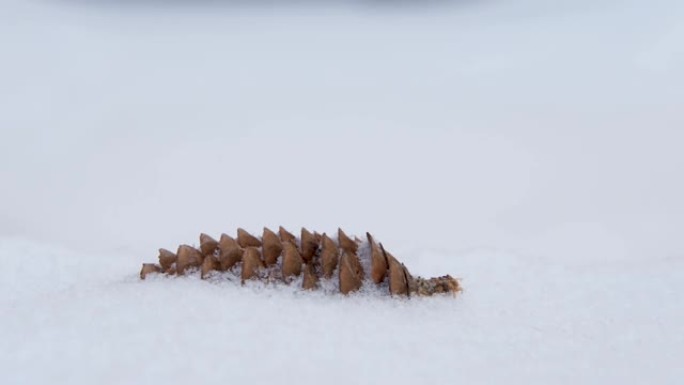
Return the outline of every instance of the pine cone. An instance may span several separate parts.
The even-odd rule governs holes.
[[[143,280],[148,274],[161,273],[168,275],[183,275],[194,270],[199,270],[202,279],[209,277],[212,271],[226,272],[240,277],[242,283],[248,280],[281,280],[288,283],[301,278],[302,289],[313,290],[321,287],[321,280],[336,282],[338,290],[345,295],[359,290],[365,285],[374,285],[385,288],[393,296],[430,295],[444,293],[456,293],[462,290],[458,280],[448,275],[432,278],[413,277],[405,266],[383,247],[370,233],[366,233],[366,242],[350,237],[339,228],[336,241],[324,233],[311,232],[302,227],[300,240],[281,226],[277,234],[265,227],[261,239],[240,228],[235,238],[223,233],[218,241],[203,232],[200,236],[200,249],[187,245],[180,245],[176,254],[166,249],[159,249],[159,265],[144,263],[140,275]]]

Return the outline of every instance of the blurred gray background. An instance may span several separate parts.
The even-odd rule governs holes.
[[[376,1],[171,1],[1,0],[0,13],[0,237],[22,237],[89,251],[121,251],[153,256],[157,247],[195,241],[200,230],[217,235],[241,226],[258,233],[264,225],[332,231],[341,226],[353,234],[371,231],[406,254],[418,247],[454,251],[476,248],[507,249],[530,255],[591,261],[682,257],[681,231],[684,225],[683,141],[684,113],[684,7],[675,0],[644,1],[590,0]]]

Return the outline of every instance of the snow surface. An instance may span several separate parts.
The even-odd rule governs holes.
[[[684,180],[684,3],[673,0],[612,0],[324,1],[0,0],[0,384],[287,383],[496,383],[679,384],[684,376],[684,245]],[[461,296],[399,300],[366,292],[347,297],[301,292],[292,287],[160,277],[139,282],[139,264],[156,260],[156,248],[196,242],[200,231],[217,236],[240,226],[257,233],[264,226],[333,232],[340,226],[352,234],[372,233],[415,274],[426,276],[450,274],[464,279]]]

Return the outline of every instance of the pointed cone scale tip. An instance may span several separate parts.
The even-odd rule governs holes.
[[[334,272],[337,267],[339,259],[339,254],[337,246],[332,239],[331,239],[324,234],[322,237],[322,248],[320,257],[321,267],[322,273],[324,278],[331,278]]]
[[[264,228],[263,237],[262,236],[263,246],[263,251],[264,261],[266,266],[270,266],[275,265],[283,250],[282,242],[281,241],[277,234],[276,234],[268,228]]]
[[[293,276],[300,276],[302,268],[303,260],[300,254],[295,245],[290,242],[284,242],[283,246],[284,246],[283,258],[282,267],[282,277],[286,280]]]
[[[339,277],[339,289],[342,294],[347,294],[359,290],[362,285],[362,280],[359,276],[358,266],[356,264],[353,260],[356,256],[349,253],[345,253],[340,260]]]
[[[160,273],[162,268],[158,265],[149,263],[144,263],[140,272],[140,279],[145,279],[148,274],[155,273]]]
[[[166,249],[160,248],[159,251],[159,263],[163,272],[168,272],[171,268],[173,264],[177,262],[177,255],[172,252]]]
[[[337,245],[335,241],[325,233],[324,232],[321,236],[321,247],[332,247],[337,248]]]
[[[237,232],[238,236],[237,237],[237,241],[240,246],[244,248],[249,247],[262,247],[262,242],[258,238],[252,235],[242,228],[238,228]]]
[[[233,248],[222,249],[221,253],[219,256],[219,268],[221,271],[232,270],[240,261],[241,263],[244,252],[244,249],[235,244]]]
[[[247,247],[243,255],[243,262],[242,267],[241,278],[243,282],[250,279],[258,277],[263,264],[260,258],[260,254],[258,249],[254,247]]]
[[[387,254],[389,263],[389,290],[392,295],[409,295],[409,290],[408,288],[409,282],[407,278],[407,272],[404,266],[395,258],[389,254]]]
[[[243,250],[238,244],[236,240],[232,237],[224,233],[220,236],[219,247],[220,251],[218,261],[219,259],[219,270],[223,271],[230,270],[239,262],[242,260]]]
[[[223,251],[239,247],[238,243],[237,243],[236,239],[224,233],[224,234],[221,235],[219,242],[219,248]]]
[[[282,242],[291,242],[292,244],[296,244],[296,237],[291,233],[281,226],[279,226],[279,235]]]
[[[366,233],[368,241],[370,245],[371,251],[371,278],[374,283],[378,284],[382,283],[387,275],[388,271],[387,258],[386,258],[384,250],[380,248],[373,238],[370,233]]]
[[[205,258],[201,266],[201,279],[206,279],[211,271],[218,270],[219,268],[219,263],[215,256],[211,255],[210,255],[206,257]]]
[[[301,254],[304,261],[308,263],[312,260],[318,248],[318,243],[315,236],[305,228],[302,228],[301,233]]]
[[[349,237],[347,235],[341,228],[338,228],[338,241],[340,248],[347,252],[356,253],[358,249],[358,244]]]
[[[176,270],[178,275],[183,275],[188,267],[197,267],[201,266],[203,259],[200,251],[188,245],[180,245],[177,254]]]
[[[200,250],[204,256],[209,255],[214,253],[217,248],[219,244],[215,239],[204,233],[200,233]]]

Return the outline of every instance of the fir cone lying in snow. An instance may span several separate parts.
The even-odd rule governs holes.
[[[263,237],[257,238],[239,227],[236,239],[223,233],[218,241],[205,234],[200,234],[200,249],[187,245],[180,245],[176,254],[166,249],[159,249],[159,264],[144,263],[140,274],[141,280],[151,273],[163,273],[169,275],[183,275],[191,269],[199,269],[203,280],[213,271],[230,272],[240,277],[242,282],[253,279],[290,282],[300,275],[303,289],[315,289],[320,286],[321,280],[336,281],[338,290],[344,294],[359,290],[364,284],[385,285],[392,295],[408,296],[415,295],[432,295],[438,293],[455,293],[460,291],[459,281],[448,275],[429,279],[412,276],[405,267],[367,232],[365,242],[356,238],[352,239],[339,228],[337,239],[302,228],[300,239],[280,226],[278,234],[264,227]]]

